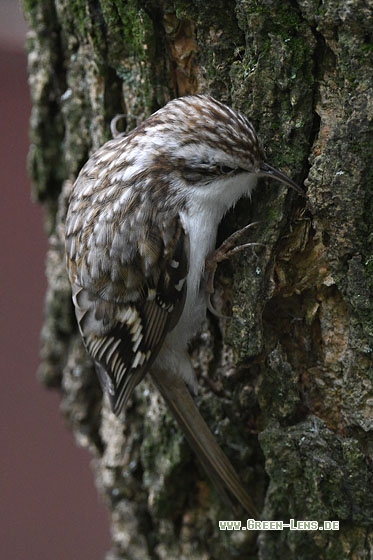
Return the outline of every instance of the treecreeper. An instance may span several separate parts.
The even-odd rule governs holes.
[[[102,388],[108,394],[112,410],[117,415],[123,409],[137,384],[149,373],[204,468],[223,496],[231,493],[253,518],[259,518],[257,510],[231,463],[223,452],[200,414],[192,396],[197,391],[197,381],[187,350],[188,342],[198,331],[209,307],[216,264],[247,245],[237,245],[237,240],[250,224],[226,240],[220,248],[215,249],[218,226],[224,215],[242,196],[250,196],[260,177],[273,178],[303,194],[299,186],[285,174],[266,163],[263,148],[251,123],[246,117],[209,96],[195,95],[172,100],[127,135],[110,140],[91,156],[80,172],[71,193],[66,221],[66,257],[77,321],[87,351],[94,361]]]

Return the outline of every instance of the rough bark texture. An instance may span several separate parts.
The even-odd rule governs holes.
[[[45,326],[42,332],[42,381],[61,390],[62,406],[79,443],[92,449],[98,485],[112,512],[113,548],[107,559],[217,558],[304,559],[372,558],[373,552],[372,432],[373,422],[372,357],[373,322],[371,293],[373,268],[371,218],[373,212],[372,175],[373,7],[363,0],[317,2],[312,0],[173,0],[25,0],[25,11],[32,29],[28,43],[32,102],[30,167],[36,198],[45,205],[50,242]],[[258,536],[248,531],[220,532],[217,520],[237,518],[224,506],[205,477],[154,389],[145,381],[138,388],[124,417],[114,418],[100,392],[93,367],[81,344],[74,320],[63,256],[64,214],[69,187],[89,154],[110,137],[109,122],[116,113],[125,113],[128,130],[173,96],[206,91],[250,116],[267,148],[268,161],[289,173],[309,188],[306,202],[277,184],[260,185],[251,202],[243,200],[222,224],[221,236],[250,221],[260,221],[249,237],[266,245],[255,254],[245,253],[219,269],[215,305],[235,317],[229,322],[210,318],[191,348],[200,381],[199,407],[267,519],[340,520],[340,531],[266,531]]]

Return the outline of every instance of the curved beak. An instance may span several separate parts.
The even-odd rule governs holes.
[[[263,163],[260,168],[258,175],[264,177],[275,179],[288,186],[292,188],[300,195],[304,197],[305,194],[302,188],[298,185],[284,173],[272,167],[268,163]]]

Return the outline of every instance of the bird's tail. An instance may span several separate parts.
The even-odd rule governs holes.
[[[188,442],[202,464],[205,470],[221,494],[227,499],[226,488],[238,501],[252,518],[259,519],[259,515],[250,497],[241,482],[234,468],[217,443],[214,437],[201,415],[183,380],[178,376],[163,371],[152,374],[152,379],[163,397],[183,432]]]

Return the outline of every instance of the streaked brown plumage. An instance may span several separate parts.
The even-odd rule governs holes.
[[[218,225],[226,211],[243,195],[250,195],[259,176],[272,177],[298,190],[297,185],[285,175],[265,163],[262,147],[250,122],[243,116],[208,96],[192,96],[174,100],[151,116],[129,135],[110,140],[90,158],[79,174],[70,200],[66,224],[66,245],[67,263],[78,324],[87,350],[95,361],[102,386],[109,396],[112,410],[118,414],[143,376],[149,372],[210,476],[224,494],[225,486],[255,518],[258,513],[229,461],[219,447],[197,409],[185,383],[195,393],[197,383],[187,352],[187,343],[198,329],[205,315],[208,296],[206,288],[205,262],[214,250]]]

